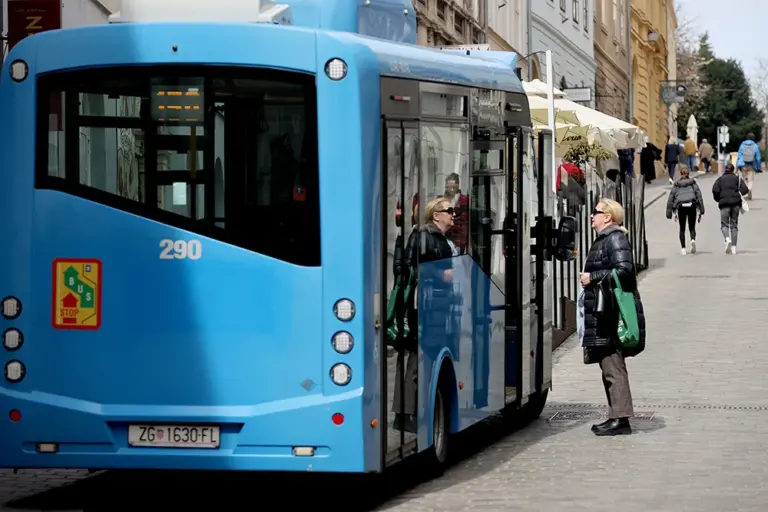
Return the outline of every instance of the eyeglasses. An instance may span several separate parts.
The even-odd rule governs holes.
[[[455,208],[453,207],[449,207],[442,210],[438,210],[437,213],[447,213],[451,215],[455,215]]]
[[[605,214],[606,212],[599,210],[596,208],[592,210],[591,214],[592,216],[601,214]]]

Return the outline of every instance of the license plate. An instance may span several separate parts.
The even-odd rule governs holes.
[[[198,448],[215,449],[219,447],[220,441],[220,430],[218,426],[172,425],[130,425],[128,431],[128,442],[130,446],[139,447],[178,448]]]

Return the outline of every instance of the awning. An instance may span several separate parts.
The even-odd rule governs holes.
[[[548,126],[548,102],[546,97],[536,96],[528,96],[530,110],[532,121],[534,125],[544,125]],[[556,104],[555,111],[555,123],[579,125],[581,124],[575,110],[567,108],[558,108]]]
[[[606,150],[613,152],[619,149],[639,147],[643,145],[645,133],[636,126],[567,99],[562,91],[554,88],[555,118],[559,142],[562,125],[569,125],[573,127],[587,128],[586,133],[589,142],[599,141]],[[531,113],[532,122],[536,127],[548,126],[548,113],[547,84],[537,79],[530,82],[523,82],[524,89],[528,97]],[[568,138],[562,137],[563,144],[567,146]]]
[[[564,98],[555,98],[555,105],[556,109],[565,109],[575,112],[581,124],[596,127],[610,134],[616,141],[618,150],[629,147],[640,147],[643,143],[645,133],[637,127],[631,124],[611,116]]]

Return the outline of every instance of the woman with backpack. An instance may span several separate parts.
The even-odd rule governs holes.
[[[692,254],[696,254],[696,231],[697,213],[699,222],[705,210],[700,188],[695,180],[690,177],[690,169],[684,165],[680,165],[680,179],[675,182],[667,202],[666,213],[667,218],[672,219],[674,213],[675,219],[679,224],[679,235],[682,255],[686,255],[686,224],[689,230],[691,241],[691,246],[690,250]]]

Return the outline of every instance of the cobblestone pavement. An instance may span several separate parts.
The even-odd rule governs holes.
[[[369,497],[369,501],[350,497],[345,510],[407,510],[411,512],[463,510],[540,512],[558,509],[595,512],[616,510],[653,512],[764,511],[768,505],[768,457],[762,435],[768,435],[768,346],[763,340],[768,321],[764,311],[768,303],[768,238],[761,234],[768,220],[768,184],[758,175],[750,213],[743,217],[738,255],[725,256],[719,228],[719,215],[710,193],[714,175],[698,178],[709,209],[698,227],[698,254],[680,256],[676,224],[664,218],[665,196],[650,206],[646,213],[652,268],[641,277],[641,290],[648,318],[648,347],[645,353],[628,363],[636,408],[635,435],[616,438],[597,438],[590,433],[589,425],[606,412],[598,367],[583,365],[577,341],[570,339],[555,355],[554,388],[547,408],[539,421],[511,435],[494,422],[480,427],[488,431],[476,436],[484,446],[474,446],[460,437],[457,448],[470,454],[442,477],[422,483],[406,467],[364,484],[316,475],[310,485],[304,476],[255,477],[239,475],[186,477],[174,483],[145,477],[141,484],[116,474],[96,475],[55,491],[41,492],[84,477],[83,473],[64,471],[0,473],[0,503],[24,496],[36,495],[13,505],[28,510],[114,510],[130,496],[140,496],[142,510],[153,509],[153,493],[170,498],[206,492],[242,502],[257,493],[295,504],[301,497],[338,506],[341,489]],[[288,496],[276,486],[302,489],[301,496]]]

